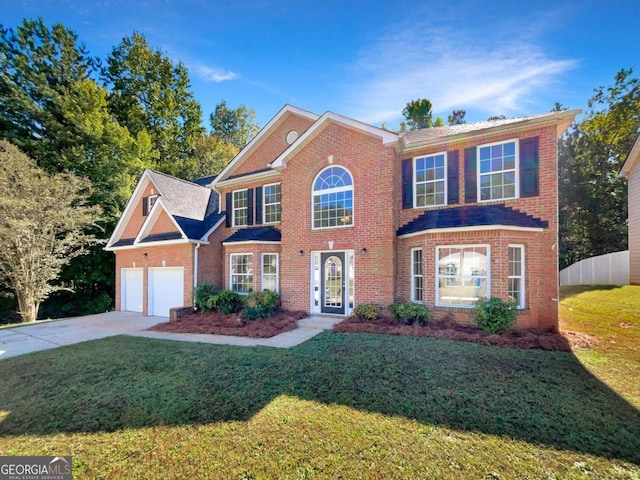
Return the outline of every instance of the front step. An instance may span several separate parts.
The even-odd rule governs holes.
[[[302,319],[297,322],[300,328],[307,328],[321,330],[331,330],[333,326],[341,322],[345,317],[327,317],[311,316]]]

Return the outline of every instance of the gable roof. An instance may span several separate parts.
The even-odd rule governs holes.
[[[404,132],[400,134],[400,144],[403,150],[410,150],[461,138],[466,138],[500,132],[501,133],[529,128],[534,128],[549,125],[557,125],[558,136],[562,135],[576,116],[583,111],[579,109],[556,112],[552,112],[534,115],[485,121],[438,127],[434,127]]]
[[[397,230],[397,236],[401,236],[413,234],[435,232],[442,229],[451,229],[477,227],[481,229],[490,229],[515,227],[525,229],[541,229],[549,227],[547,222],[509,207],[499,204],[494,205],[466,206],[427,211]]]
[[[205,235],[215,226],[220,223],[224,214],[218,212],[219,208],[219,198],[217,194],[208,188],[152,170],[147,169],[143,173],[116,227],[107,244],[106,250],[126,246],[131,247],[143,242],[177,240],[202,242],[206,240]],[[153,184],[158,193],[159,197],[140,228],[135,239],[128,239],[119,238],[130,220],[149,182]],[[148,235],[162,210],[168,214],[176,226],[177,233]],[[165,238],[168,234],[171,238]]]
[[[631,150],[628,155],[626,160],[621,169],[619,175],[621,177],[628,178],[633,168],[640,160],[640,131],[633,145]]]
[[[398,142],[398,135],[390,131],[382,129],[336,113],[328,111],[324,114],[302,135],[294,142],[279,156],[269,166],[276,169],[286,168],[286,159],[304,146],[312,139],[320,133],[327,124],[339,124],[348,128],[362,132],[369,135],[379,137],[384,145],[392,144]]]
[[[224,180],[243,162],[245,158],[249,157],[268,135],[289,115],[297,115],[315,121],[319,118],[319,115],[285,103],[284,106],[233,159],[222,171],[212,183],[212,187]]]

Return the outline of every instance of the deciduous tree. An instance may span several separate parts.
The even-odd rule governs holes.
[[[211,135],[218,137],[223,141],[234,145],[240,149],[247,145],[252,138],[257,134],[260,128],[255,119],[255,111],[252,109],[248,109],[245,105],[241,105],[235,109],[229,109],[226,103],[223,99],[215,108],[214,112],[210,115]]]
[[[428,128],[432,126],[432,103],[427,99],[419,99],[408,102],[402,112],[407,122],[409,130]]]
[[[89,204],[90,182],[83,178],[69,174],[48,174],[36,165],[35,161],[23,153],[15,146],[5,141],[0,141],[0,279],[15,291],[23,321],[36,321],[40,304],[49,294],[66,287],[53,284],[64,266],[73,258],[87,252],[87,247],[97,242],[95,236],[86,233],[86,227],[98,221],[99,207]]]

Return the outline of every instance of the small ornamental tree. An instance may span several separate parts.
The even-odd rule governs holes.
[[[85,228],[99,220],[99,207],[89,205],[90,184],[86,179],[69,174],[49,175],[36,165],[35,161],[23,153],[15,146],[5,141],[0,141],[0,281],[15,292],[23,321],[31,322],[36,320],[40,304],[52,292],[68,288],[64,286],[52,284],[58,277],[62,268],[74,257],[87,253],[87,247],[98,242],[95,237],[85,232]]]

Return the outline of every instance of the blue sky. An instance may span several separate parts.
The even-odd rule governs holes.
[[[617,70],[634,66],[636,75],[640,75],[640,3],[636,1],[470,1],[334,1],[208,0],[162,1],[0,0],[1,22],[6,26],[17,26],[23,18],[43,17],[48,26],[58,21],[76,32],[92,54],[104,58],[121,39],[136,30],[144,34],[151,45],[188,66],[195,96],[202,105],[205,120],[222,98],[232,107],[243,104],[255,109],[259,123],[263,126],[286,102],[320,114],[330,110],[376,125],[396,127],[402,119],[401,110],[410,99],[427,98],[434,104],[434,114],[445,118],[454,109],[466,109],[468,121],[484,120],[492,115],[516,116],[549,111],[556,100],[568,107],[585,109],[595,86],[610,85]]]

